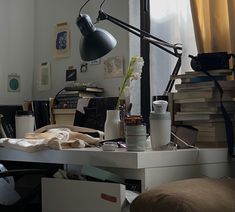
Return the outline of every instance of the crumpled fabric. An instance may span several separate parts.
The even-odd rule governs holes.
[[[58,150],[72,148],[83,148],[87,146],[91,146],[96,145],[98,144],[100,139],[99,138],[95,138],[87,134],[76,132],[74,132],[67,128],[52,128],[54,129],[49,129],[45,132],[37,133],[39,132],[27,133],[24,139],[16,139],[4,138],[0,139],[0,146],[17,149],[20,150],[29,152],[33,152],[42,150],[50,148],[51,149],[56,149]]]

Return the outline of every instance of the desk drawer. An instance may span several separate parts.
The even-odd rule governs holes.
[[[125,203],[125,186],[121,184],[110,183],[96,182],[73,180],[50,178],[42,178],[42,211],[45,212],[119,212],[124,211]]]

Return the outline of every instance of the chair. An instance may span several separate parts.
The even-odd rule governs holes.
[[[52,176],[52,174],[56,171],[52,169],[48,170],[49,169],[28,169],[8,170],[0,163],[0,212],[15,211],[26,211],[24,212],[31,211],[41,211],[41,177],[45,176],[46,177]],[[33,176],[37,176],[34,179],[34,185],[27,186],[22,188],[22,179],[26,176],[26,184],[28,184],[27,179]]]

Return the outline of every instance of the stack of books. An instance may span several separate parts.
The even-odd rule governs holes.
[[[204,73],[202,72],[187,72],[184,74],[173,77],[176,79],[181,79],[181,83],[174,86],[177,92],[173,94],[173,99],[174,103],[178,106],[178,111],[174,113],[174,121],[176,125],[178,123],[192,126],[198,129],[198,134],[196,144],[196,146],[201,147],[226,147],[227,145],[225,128],[223,115],[221,111],[220,98],[220,93],[213,80]],[[232,70],[226,70],[214,70],[208,71],[219,83],[223,90],[223,98],[222,98],[224,106],[229,114],[234,125],[235,99],[235,80],[233,80],[233,74]]]
[[[66,87],[58,94],[57,94],[55,103],[54,108],[58,109],[65,108],[75,108],[77,107],[77,103],[79,98],[93,98],[98,96],[104,92],[104,89],[102,88],[86,86],[80,85],[82,86],[72,86]]]

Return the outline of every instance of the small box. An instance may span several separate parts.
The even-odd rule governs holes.
[[[125,187],[123,184],[109,183],[100,182],[84,181],[64,179],[50,178],[42,178],[42,212],[106,212],[122,212],[126,210]]]

